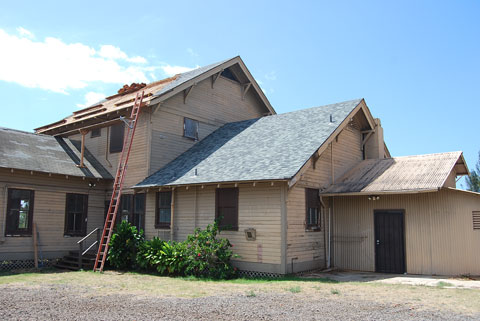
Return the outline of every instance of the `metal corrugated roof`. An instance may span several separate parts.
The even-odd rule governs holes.
[[[446,180],[457,163],[462,157],[462,152],[449,152],[444,153],[399,157],[383,159],[374,159],[364,160],[352,169],[337,182],[326,189],[321,193],[326,195],[345,194],[364,194],[411,192],[436,190],[443,187]]]
[[[360,103],[362,99],[355,100],[250,120],[226,124],[195,145],[176,159],[134,187],[138,188],[158,186],[226,182],[267,180],[284,180],[292,178],[334,131]]]
[[[84,160],[85,168],[80,168],[76,166],[80,163],[80,142],[50,136],[31,133],[0,127],[0,167],[7,168],[66,175],[83,177],[113,179],[109,173],[93,156],[86,148]]]

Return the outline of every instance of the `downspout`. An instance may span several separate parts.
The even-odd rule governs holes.
[[[329,209],[328,230],[328,250],[327,269],[331,268],[331,257],[332,245],[331,247],[332,239],[332,234],[331,230],[332,222],[332,216],[334,201],[334,197],[331,198],[331,203]],[[333,141],[331,144],[331,176],[332,182],[331,180],[332,186],[335,182],[334,164],[333,147]]]
[[[171,207],[171,214],[170,231],[170,240],[173,241],[174,231],[174,219],[175,201],[175,187],[173,187],[172,190]]]
[[[195,189],[194,206],[194,231],[197,227],[197,190],[198,186],[195,185]]]

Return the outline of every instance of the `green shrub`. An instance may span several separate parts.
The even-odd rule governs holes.
[[[218,230],[218,221],[213,224],[207,226],[205,230],[196,229],[193,235],[189,235],[185,242],[186,246],[186,254],[187,263],[185,271],[186,275],[192,275],[198,277],[203,277],[219,279],[225,279],[232,278],[236,273],[236,269],[233,268],[230,261],[233,255],[232,246],[228,239],[222,238],[217,238]]]
[[[185,267],[186,263],[185,256],[186,253],[184,244],[171,241],[164,241],[156,237],[155,236],[152,240],[143,242],[140,246],[137,255],[137,263],[140,268],[149,271],[155,271],[163,275],[184,275]]]
[[[148,241],[143,241],[143,232],[138,233],[135,227],[126,222],[122,222],[111,239],[108,259],[114,268],[124,270],[135,268],[150,272],[156,272],[163,275],[176,276],[190,276],[223,279],[233,278],[236,274],[236,270],[232,266],[230,261],[233,256],[232,246],[227,238],[216,238],[219,231],[217,222],[207,226],[206,230],[196,229],[193,235],[189,235],[185,242],[164,241],[156,237]]]
[[[115,269],[124,270],[132,269],[136,267],[136,256],[138,247],[143,243],[143,231],[137,231],[137,228],[125,221],[122,221],[120,225],[116,229],[110,240],[108,254],[108,261]]]

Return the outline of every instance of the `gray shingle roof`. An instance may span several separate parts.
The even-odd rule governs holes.
[[[84,161],[86,168],[78,168],[76,165],[80,163],[80,142],[51,136],[36,134],[0,127],[0,167],[58,174],[73,176],[110,179],[113,177],[109,173],[93,156],[87,149],[85,155]]]
[[[153,95],[155,96],[160,96],[170,91],[180,85],[206,72],[230,60],[235,58],[231,58],[225,60],[201,67],[195,69],[187,72],[181,73],[178,78],[168,84],[160,90]]]
[[[267,180],[280,180],[292,178],[307,161],[362,100],[358,99],[350,101],[255,119],[227,124],[217,130],[161,169],[135,186],[136,188],[172,185]],[[330,123],[330,115],[334,119]]]
[[[461,151],[445,153],[410,156],[381,159],[371,159],[363,161],[353,168],[336,183],[325,190],[323,194],[327,195],[336,194],[361,194],[394,193],[437,190],[442,187],[453,169],[460,162],[464,165]]]

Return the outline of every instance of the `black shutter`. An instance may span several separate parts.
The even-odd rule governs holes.
[[[123,122],[111,126],[110,131],[110,145],[109,149],[110,153],[112,153],[121,152],[123,148],[124,134],[125,130]]]

